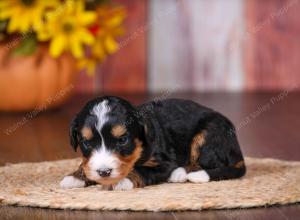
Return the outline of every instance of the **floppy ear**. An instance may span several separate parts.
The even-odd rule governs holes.
[[[70,126],[69,133],[70,139],[70,143],[74,150],[75,151],[77,150],[78,144],[78,123],[77,116],[75,116],[75,118],[71,121]]]
[[[155,127],[155,123],[151,122],[151,120],[144,118],[142,119],[144,120],[139,120],[139,124],[142,126],[143,134],[144,137],[147,144],[151,145],[155,142],[156,136]]]

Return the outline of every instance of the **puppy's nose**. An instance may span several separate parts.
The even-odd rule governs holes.
[[[102,177],[106,177],[110,176],[110,175],[112,171],[112,169],[108,168],[104,168],[106,169],[101,169],[97,170],[98,174]]]

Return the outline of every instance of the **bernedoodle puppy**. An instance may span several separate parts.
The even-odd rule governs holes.
[[[225,117],[212,109],[202,106],[192,101],[177,99],[168,99],[149,102],[139,106],[134,106],[122,98],[111,96],[105,96],[89,101],[71,122],[70,131],[71,144],[75,150],[80,147],[83,157],[82,163],[77,171],[65,177],[60,184],[62,188],[84,187],[95,184],[101,184],[104,188],[112,190],[128,190],[138,187],[142,187],[166,182],[181,183],[188,181],[194,183],[201,183],[242,177],[246,171],[244,160],[236,135],[233,124]]]

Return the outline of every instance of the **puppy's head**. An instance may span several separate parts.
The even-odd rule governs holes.
[[[141,156],[143,150],[142,145],[142,127],[136,114],[135,108],[128,102],[120,98],[114,97],[102,97],[88,102],[84,108],[79,112],[71,124],[70,133],[71,144],[75,151],[79,145],[83,156],[83,167],[85,174],[88,179],[92,180],[104,185],[108,185],[113,184],[126,177],[133,167],[135,163]]]

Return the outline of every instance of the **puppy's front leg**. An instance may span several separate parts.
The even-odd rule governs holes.
[[[130,190],[134,188],[144,187],[146,186],[158,184],[163,182],[167,182],[168,179],[173,169],[174,170],[175,169],[175,165],[171,163],[167,162],[164,163],[158,164],[151,164],[154,166],[138,166],[133,169],[128,175],[127,177],[123,179],[113,186],[114,191],[115,190]]]
[[[80,165],[78,169],[79,170],[77,170],[69,175],[65,176],[61,182],[60,183],[60,187],[63,188],[79,188],[88,186],[93,185],[97,184],[96,183],[87,179],[83,171],[82,165]]]

